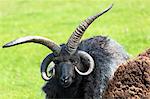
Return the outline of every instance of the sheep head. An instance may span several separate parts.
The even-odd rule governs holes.
[[[73,33],[69,39],[67,43],[61,46],[58,45],[54,42],[46,38],[38,36],[28,36],[17,39],[8,43],[3,46],[3,48],[5,48],[13,46],[20,44],[32,42],[36,43],[41,44],[47,47],[54,52],[46,56],[46,57],[41,64],[41,74],[43,79],[47,81],[48,81],[53,77],[55,77],[59,79],[60,84],[64,87],[69,87],[74,80],[75,76],[75,72],[76,72],[80,75],[87,75],[91,73],[93,71],[94,67],[94,61],[92,57],[86,52],[85,51],[77,50],[77,48],[80,42],[80,40],[83,35],[85,31],[93,21],[111,9],[113,5],[112,5],[103,11],[93,16],[91,16],[89,17],[80,24]],[[52,73],[49,77],[47,71],[47,69],[49,64],[53,62],[55,64],[50,68],[49,72]],[[85,60],[88,61],[84,63],[80,60]],[[86,69],[88,71],[85,71],[85,67]]]

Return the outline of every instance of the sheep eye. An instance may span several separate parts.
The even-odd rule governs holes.
[[[77,61],[72,59],[69,60],[74,64],[77,64]]]
[[[54,62],[55,64],[59,64],[61,62],[59,60],[55,60]]]
[[[72,59],[68,59],[72,62],[74,62],[74,60]]]

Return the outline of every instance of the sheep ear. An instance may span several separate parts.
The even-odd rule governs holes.
[[[82,62],[83,64],[83,66],[86,66],[83,68],[88,68],[86,72],[81,72],[75,65],[75,70],[81,75],[89,75],[94,69],[94,60],[93,59],[87,52],[83,51],[78,51],[78,53],[81,59],[85,60],[86,62]],[[87,63],[85,64],[83,63]]]

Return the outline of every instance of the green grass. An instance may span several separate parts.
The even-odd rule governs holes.
[[[81,21],[87,17],[101,11],[107,7],[112,3],[114,3],[113,9],[94,22],[88,29],[84,35],[83,39],[98,35],[106,35],[114,39],[124,46],[127,51],[133,56],[134,56],[141,52],[150,47],[150,11],[149,9],[150,1],[148,0],[90,0],[0,0],[0,47],[7,42],[15,39],[19,37],[30,35],[34,35],[43,36],[51,39],[58,43],[58,44],[65,43],[71,34]],[[40,64],[43,58],[50,52],[47,48],[37,44],[26,44],[6,49],[0,48],[0,99],[40,99],[44,98],[44,94],[41,90],[41,88],[44,83],[40,75]]]

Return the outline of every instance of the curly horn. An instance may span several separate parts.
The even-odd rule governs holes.
[[[56,56],[52,53],[48,55],[47,55],[43,61],[42,60],[41,67],[41,75],[44,80],[47,81],[51,79],[54,74],[55,76],[55,71],[54,66],[51,67],[50,72],[52,72],[53,75],[49,76],[47,74],[47,68],[50,63],[53,62],[53,61],[55,57]]]
[[[100,16],[107,12],[108,11],[112,8],[113,4],[111,5],[106,9],[99,13],[93,16],[91,16],[89,17],[80,24],[73,33],[69,39],[66,45],[66,51],[71,54],[75,53],[75,52],[77,48],[81,38],[83,35],[85,31],[89,26],[92,22]]]
[[[75,65],[75,68],[76,72],[80,74],[81,75],[89,75],[94,69],[94,60],[93,59],[87,52],[83,51],[78,51],[79,56],[84,59],[88,59],[89,63],[89,69],[85,72],[84,73],[78,70],[78,69]]]
[[[50,49],[54,52],[59,53],[61,49],[61,47],[60,46],[56,44],[52,41],[46,38],[38,36],[25,36],[27,37],[23,37],[12,41],[4,45],[3,48],[5,48],[13,46],[20,44],[34,42],[34,43],[38,43],[44,45]]]

